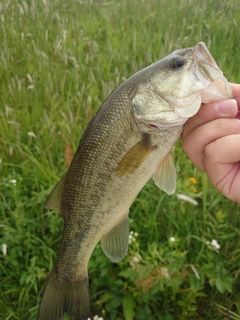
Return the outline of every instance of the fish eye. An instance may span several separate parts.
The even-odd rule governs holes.
[[[184,59],[183,59],[179,57],[176,57],[172,59],[169,64],[171,65],[169,66],[173,69],[177,69],[183,67],[185,63]]]

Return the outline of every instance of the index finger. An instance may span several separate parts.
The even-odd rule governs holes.
[[[207,104],[202,104],[197,114],[188,120],[184,126],[184,129],[182,135],[182,139],[184,140],[188,134],[196,128],[205,123],[222,117],[230,118],[234,118],[237,114],[238,113],[238,109],[236,100],[232,99],[231,99],[220,101],[216,102],[212,102]]]

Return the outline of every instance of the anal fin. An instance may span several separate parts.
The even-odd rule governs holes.
[[[50,194],[47,200],[44,205],[44,208],[47,209],[55,210],[61,212],[61,198],[65,181],[67,173],[66,171],[65,174],[63,176],[56,185]]]
[[[113,262],[118,262],[122,260],[126,254],[128,250],[129,240],[129,220],[127,215],[121,222],[117,225],[103,238],[102,239],[102,243],[101,241],[102,248],[107,257]]]

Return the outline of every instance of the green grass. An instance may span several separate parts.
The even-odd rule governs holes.
[[[0,185],[0,244],[7,244],[7,255],[0,254],[0,319],[35,320],[42,289],[59,250],[63,221],[58,213],[43,210],[43,205],[50,191],[67,167],[71,154],[75,149],[86,125],[101,104],[115,87],[132,74],[176,49],[195,45],[198,41],[204,41],[230,81],[240,82],[239,66],[240,62],[240,20],[239,1],[157,0],[127,1],[25,0],[2,0],[0,4],[0,172],[1,176]],[[139,234],[131,245],[127,257],[117,265],[112,263],[106,258],[98,244],[89,263],[89,272],[93,314],[102,315],[104,319],[121,320],[225,319],[228,306],[231,319],[240,319],[240,229],[239,206],[221,196],[210,184],[206,176],[194,167],[183,152],[180,141],[173,153],[178,174],[176,194],[169,196],[158,190],[151,180],[142,191],[131,208],[130,217],[130,229]],[[179,200],[177,194],[189,195],[198,201],[198,206]],[[221,246],[218,254],[209,243],[215,238]],[[189,178],[195,178],[198,183],[193,183]],[[170,241],[170,237],[174,237],[176,242]]]

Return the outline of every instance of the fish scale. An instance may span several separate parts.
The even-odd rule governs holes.
[[[137,195],[152,176],[158,188],[170,194],[174,193],[176,186],[176,172],[170,152],[181,134],[184,123],[199,110],[201,103],[233,97],[228,83],[204,43],[199,43],[192,48],[182,49],[177,50],[161,60],[138,72],[120,85],[108,98],[90,122],[84,133],[68,170],[53,190],[45,204],[45,208],[60,211],[65,221],[61,246],[57,260],[48,278],[43,294],[38,314],[38,320],[60,320],[65,312],[74,320],[86,320],[90,315],[87,265],[92,252],[99,240],[102,240],[102,249],[112,262],[117,262],[123,259],[127,252],[129,235],[128,218],[129,209]]]

